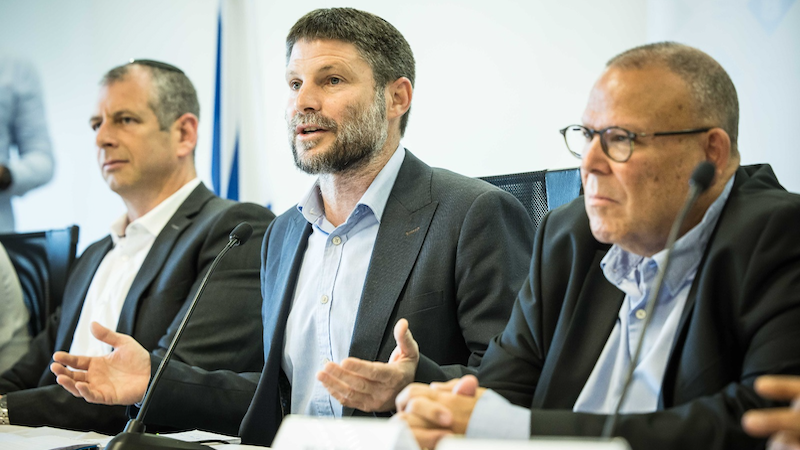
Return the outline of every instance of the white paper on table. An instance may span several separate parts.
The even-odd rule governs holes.
[[[199,430],[192,430],[190,431],[172,433],[161,433],[160,435],[174,439],[187,442],[204,443],[216,443],[239,444],[241,443],[241,438],[239,437],[225,435]]]
[[[620,438],[611,439],[575,438],[564,438],[560,437],[548,438],[533,438],[529,440],[476,439],[468,439],[461,436],[448,436],[440,441],[437,446],[437,450],[482,450],[486,449],[501,450],[630,450],[629,446],[625,440]]]
[[[283,421],[272,446],[273,450],[295,450],[299,448],[306,450],[419,450],[419,447],[405,422],[371,418],[355,418],[349,417],[336,419],[304,416],[298,415],[288,415]]]

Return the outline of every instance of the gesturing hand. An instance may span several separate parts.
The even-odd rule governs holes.
[[[317,378],[342,405],[369,412],[376,411],[388,411],[392,409],[397,395],[402,389],[413,381],[419,359],[419,348],[408,327],[408,322],[401,318],[394,327],[394,335],[397,345],[390,357],[388,363],[366,361],[352,357],[346,358],[340,365],[329,361],[317,375]]]
[[[748,411],[742,418],[742,426],[749,434],[759,437],[771,436],[769,448],[773,450],[788,449],[800,450],[800,377],[794,376],[764,376],[757,379],[755,385],[756,390],[761,396],[775,400],[785,400],[793,402],[789,408],[778,408]]]
[[[77,397],[83,397],[87,402],[111,405],[130,405],[142,400],[150,379],[151,364],[149,352],[130,336],[117,333],[93,321],[91,331],[95,338],[113,347],[114,351],[107,355],[100,357],[77,356],[64,352],[57,352],[52,356],[55,362],[51,364],[51,371],[56,375],[58,384]]]

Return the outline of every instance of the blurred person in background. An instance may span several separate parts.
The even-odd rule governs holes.
[[[15,57],[0,54],[0,233],[14,231],[15,223],[11,202],[12,196],[20,196],[33,189],[43,185],[52,179],[54,168],[54,160],[46,123],[39,77],[31,64]],[[12,147],[17,149],[12,159]]]

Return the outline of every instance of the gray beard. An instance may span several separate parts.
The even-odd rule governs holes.
[[[388,124],[386,120],[385,101],[382,90],[375,92],[375,99],[369,107],[361,108],[351,105],[347,107],[345,117],[338,123],[318,113],[300,114],[288,121],[289,139],[295,163],[298,168],[306,173],[314,175],[323,174],[333,174],[356,170],[370,162],[380,151],[388,138]],[[316,146],[318,142],[296,143],[295,128],[302,124],[315,124],[335,133],[335,139],[328,151],[311,155],[307,154],[302,156],[298,153],[305,153]]]

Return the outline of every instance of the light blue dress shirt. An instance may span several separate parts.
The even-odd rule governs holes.
[[[664,374],[681,315],[708,241],[735,181],[731,178],[720,195],[707,210],[701,222],[676,241],[672,252],[670,270],[665,276],[663,287],[659,295],[625,402],[619,410],[623,413],[643,413],[656,411]],[[625,294],[617,321],[595,366],[572,409],[576,412],[603,414],[612,413],[621,395],[625,376],[640,336],[645,317],[646,300],[653,286],[658,271],[665,261],[666,249],[650,258],[636,255],[613,245],[601,262],[604,276]],[[494,392],[488,391],[479,401],[474,410],[467,431],[469,437],[527,439],[530,433],[530,410],[512,404]],[[511,429],[510,424],[520,428]]]
[[[53,177],[54,161],[49,136],[47,130],[41,90],[38,76],[32,65],[22,60],[8,56],[0,55],[0,165],[6,166],[12,174],[12,183],[8,190],[0,192],[0,233],[14,231],[14,219],[11,203],[12,196],[19,196],[36,187],[43,185]],[[11,147],[16,146],[17,158],[11,158]]]
[[[399,146],[343,224],[335,228],[325,217],[323,203],[317,182],[296,207],[313,227],[300,270],[285,334],[282,367],[292,385],[291,412],[295,414],[342,417],[342,405],[332,397],[315,377],[327,361],[340,362],[348,356],[354,326],[371,257],[383,212],[405,156],[405,150]]]

